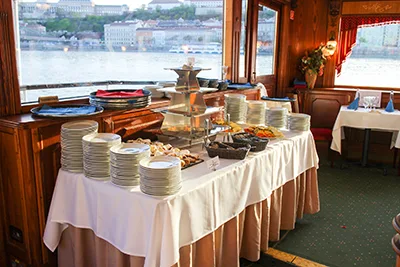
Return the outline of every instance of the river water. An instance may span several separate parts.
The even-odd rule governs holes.
[[[132,81],[175,81],[177,76],[173,71],[163,69],[170,67],[177,67],[186,62],[188,55],[167,53],[135,52],[116,52],[42,51],[22,51],[20,57],[20,66],[21,72],[20,77],[21,85],[31,85],[88,82],[113,80]],[[358,58],[349,58],[343,67],[342,75],[336,79],[336,85],[400,87],[398,76],[400,72],[400,60],[390,59]],[[79,88],[48,90],[35,90],[22,93],[22,102],[36,101],[38,96],[49,95],[57,95],[62,98],[74,95],[85,95],[100,88],[83,87]],[[211,68],[211,70],[201,72],[198,76],[209,78],[221,78],[222,55],[195,54],[190,56],[194,56],[198,67]],[[258,55],[257,71],[269,75],[272,71],[272,55]]]

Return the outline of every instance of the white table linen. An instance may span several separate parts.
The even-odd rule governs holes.
[[[248,206],[266,199],[273,191],[312,167],[318,167],[318,157],[311,132],[297,133],[285,132],[286,139],[271,141],[266,150],[259,153],[251,153],[244,161],[221,159],[221,165],[216,172],[208,171],[205,162],[182,171],[183,187],[178,194],[167,197],[154,197],[143,194],[138,187],[128,190],[116,186],[108,182],[97,181],[85,178],[82,174],[74,174],[60,170],[55,188],[44,235],[44,243],[53,252],[59,244],[62,233],[70,224],[79,228],[92,229],[97,236],[107,241],[126,254],[145,257],[145,267],[161,266],[170,267],[179,260],[179,248],[193,243],[215,230],[220,226],[236,216]],[[203,152],[202,158],[208,160],[207,153]]]
[[[400,112],[397,110],[391,113],[387,112],[382,109],[376,110],[372,112],[369,110],[362,108],[357,109],[359,110],[353,110],[347,109],[347,106],[342,106],[337,117],[333,129],[332,134],[333,140],[332,138],[331,149],[341,153],[341,140],[345,138],[344,133],[343,127],[348,127],[364,129],[368,129],[384,131],[393,131],[391,146],[392,147],[400,148],[400,136],[397,134],[400,130]]]

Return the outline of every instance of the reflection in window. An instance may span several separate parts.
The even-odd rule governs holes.
[[[352,50],[351,56],[347,58],[342,67],[341,75],[335,79],[335,85],[367,86],[380,87],[400,87],[400,81],[398,78],[400,66],[400,24],[393,24],[391,25],[377,26],[371,27],[359,28],[357,32],[357,41],[356,45]]]
[[[274,74],[274,58],[276,37],[277,17],[277,12],[267,7],[259,5],[259,9],[258,20],[257,45],[256,70],[257,76]]]
[[[246,39],[247,19],[247,0],[242,0],[242,11],[241,28],[240,47],[239,69],[239,73],[240,77],[245,77],[245,55]]]
[[[64,0],[47,2],[43,0],[27,0],[18,4],[18,19],[15,24],[19,30],[19,58],[20,82],[22,90],[27,86],[36,85],[106,81],[175,81],[177,76],[174,72],[165,70],[163,68],[180,66],[186,62],[188,56],[195,56],[196,66],[212,68],[211,70],[202,72],[201,76],[209,78],[221,78],[222,54],[223,0],[193,1],[186,0],[175,4],[165,3],[142,5],[151,1],[125,0],[116,5],[114,0],[95,1],[85,0],[70,1]],[[61,98],[86,95],[94,88],[80,88],[64,90],[23,90],[21,96],[22,102],[35,101],[42,95],[57,95]]]

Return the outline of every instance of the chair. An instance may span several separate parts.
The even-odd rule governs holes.
[[[332,141],[333,137],[332,136],[332,129],[326,128],[312,128],[310,129],[314,137],[314,140],[317,141],[324,142],[328,142],[328,159],[330,160],[331,166],[332,168],[334,165],[334,160],[335,156],[333,151],[330,149],[330,145]]]
[[[393,168],[396,168],[398,153],[399,149],[395,147],[394,146],[394,151],[393,164]],[[400,176],[400,160],[397,167],[398,171],[398,175]]]
[[[396,267],[400,267],[400,234],[396,234],[392,239],[392,247],[396,253],[397,254],[396,261]]]
[[[330,159],[331,167],[335,166],[334,165],[334,156],[335,158],[334,152],[330,149],[330,145],[332,141],[333,137],[332,136],[332,129],[328,128],[312,128],[310,129],[314,137],[315,142],[316,141],[323,142],[328,142],[328,159]],[[299,107],[297,94],[293,94],[291,92],[288,96],[295,99],[295,101],[291,103],[293,107],[292,109],[293,111],[298,113],[299,111]]]
[[[397,232],[398,233],[400,234],[400,213],[395,217],[394,218],[392,222],[392,224],[394,228]]]

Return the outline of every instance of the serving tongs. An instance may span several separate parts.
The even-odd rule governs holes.
[[[227,128],[228,133],[227,131],[227,137],[224,133],[223,138],[223,142],[228,141],[226,142],[230,142],[232,141],[233,143],[232,135],[231,137],[231,132],[232,128],[230,124],[230,114],[227,114],[227,122],[228,130]],[[228,138],[227,139],[227,140],[224,139]]]
[[[209,129],[210,123],[209,119],[205,119],[205,132],[204,143],[204,147],[206,147],[212,142],[209,139],[210,130]]]

